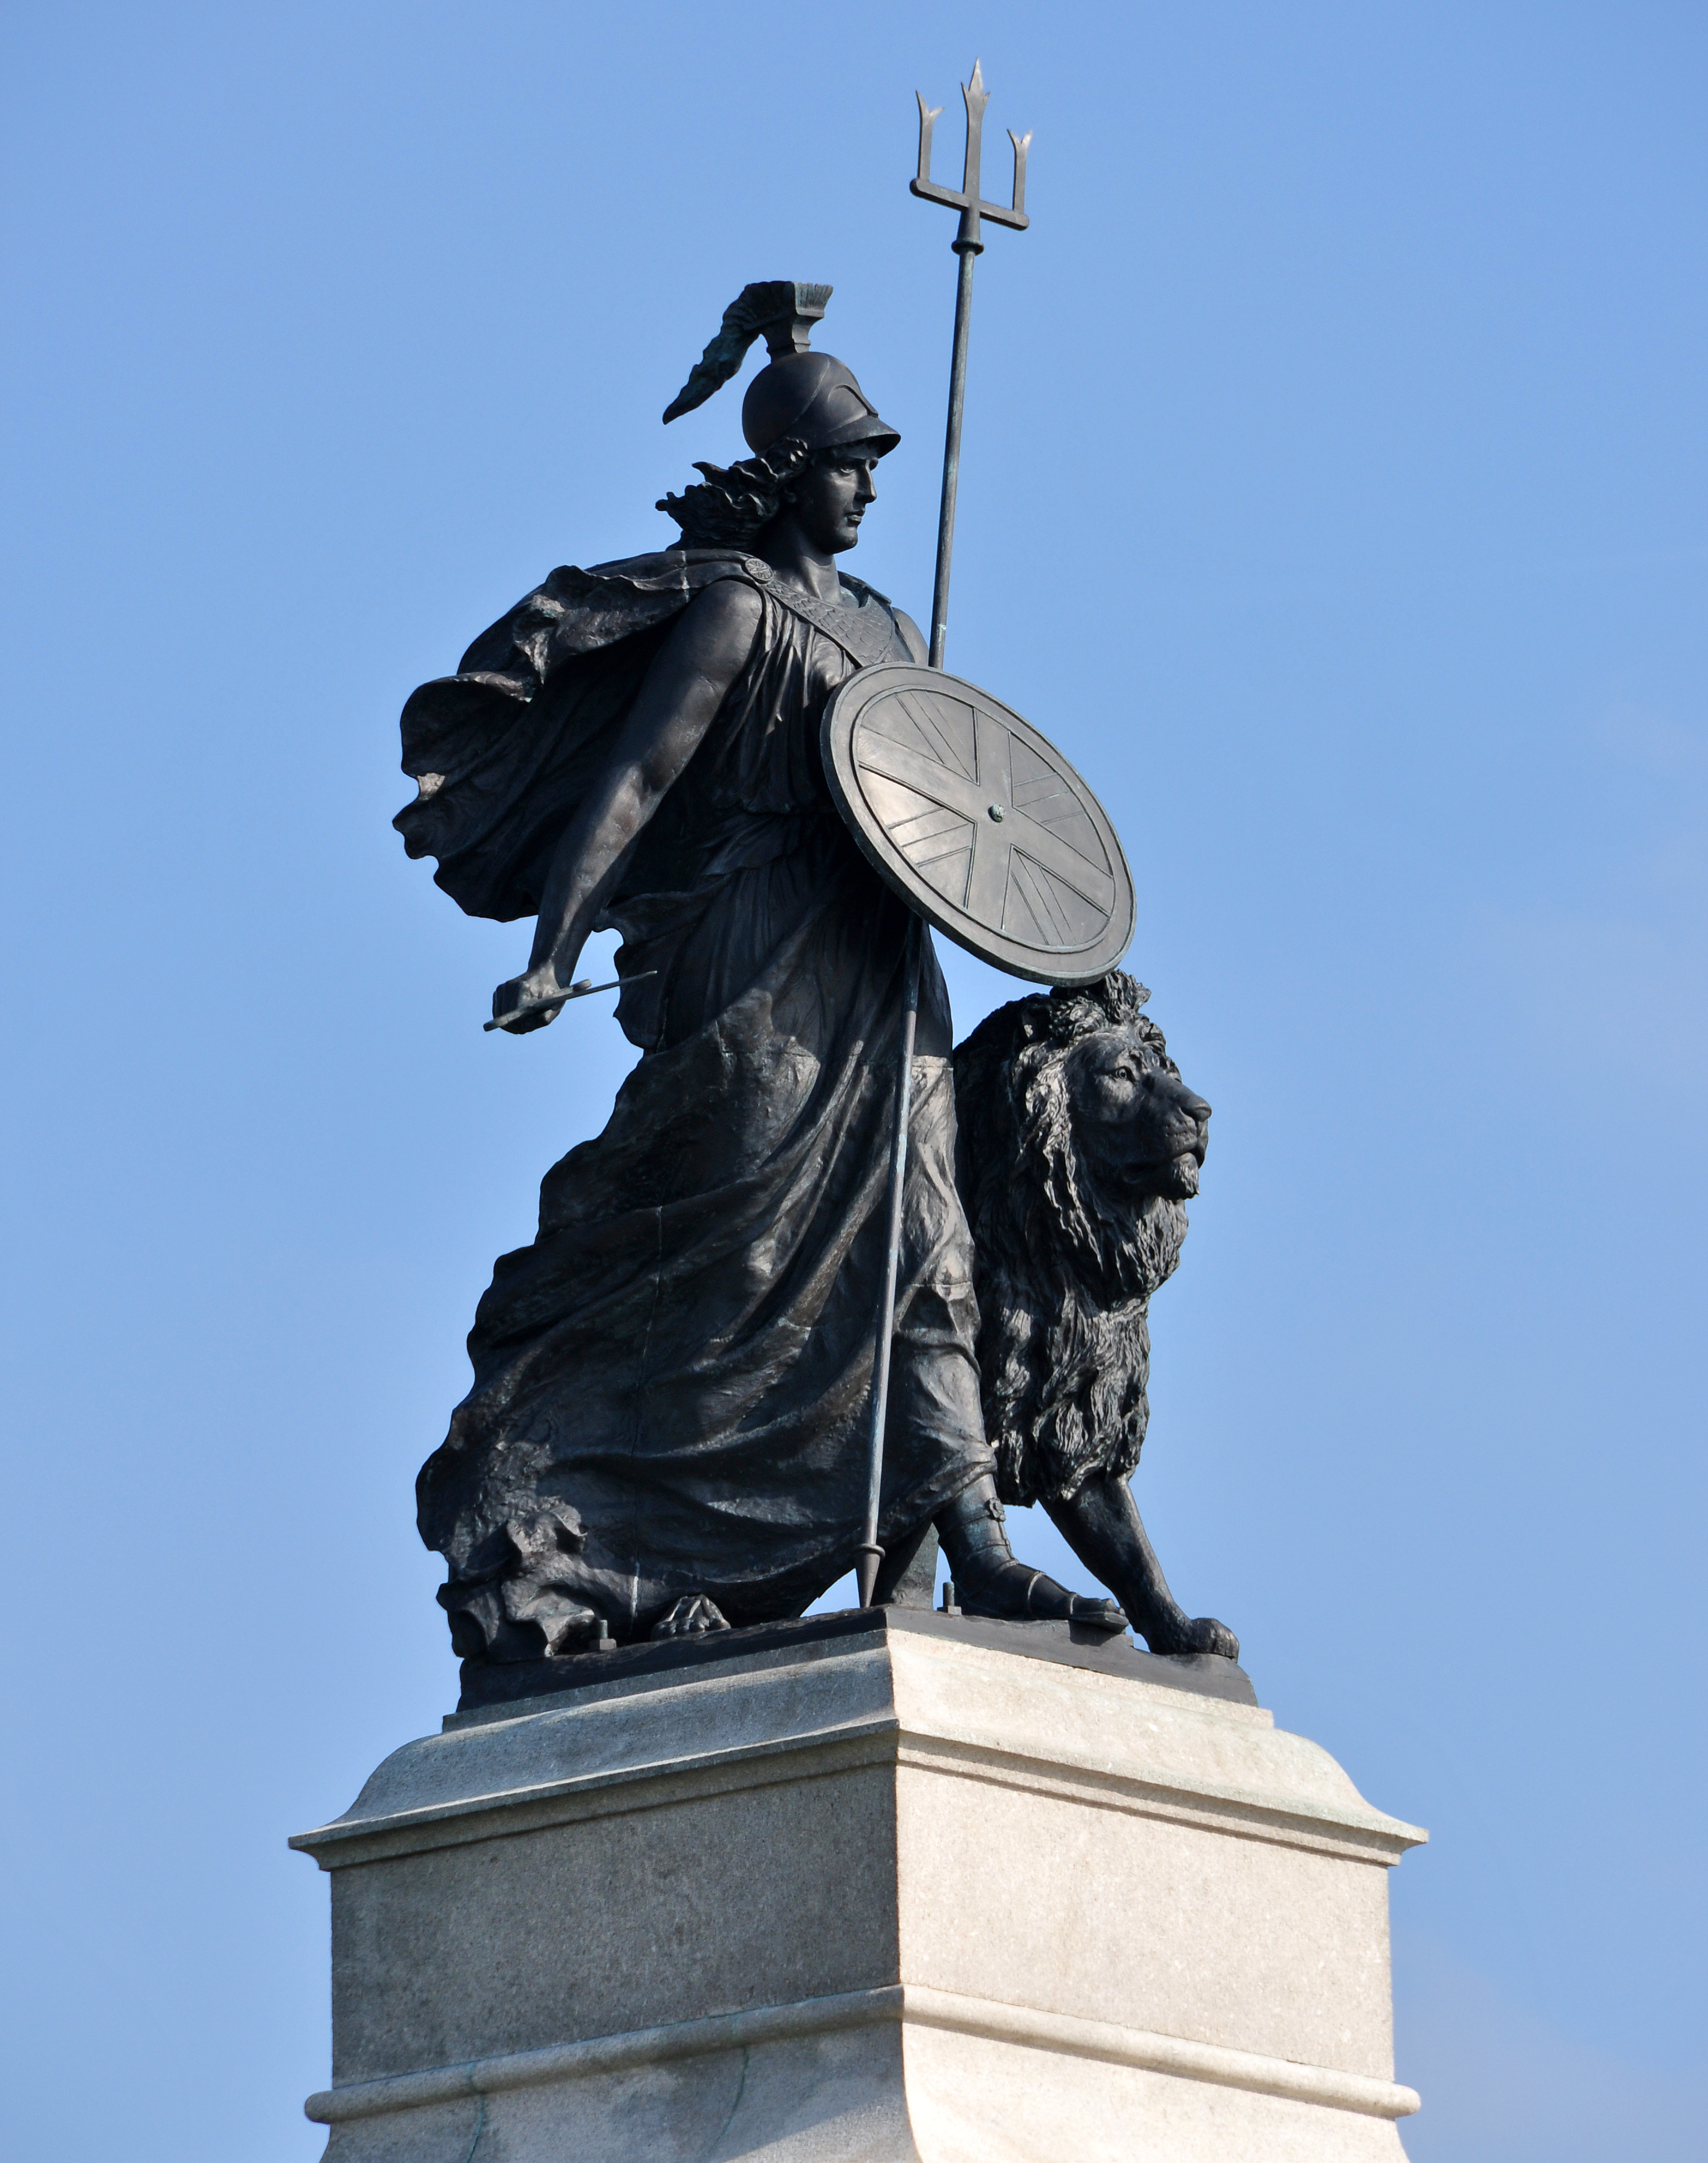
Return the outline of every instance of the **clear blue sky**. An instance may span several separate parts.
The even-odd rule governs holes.
[[[383,1752],[436,1724],[455,1682],[410,1487],[466,1378],[462,1339],[494,1254],[529,1237],[540,1173],[602,1120],[629,1055],[603,1010],[514,1042],[477,1026],[525,933],[462,919],[392,835],[400,702],[551,567],[659,545],[655,498],[739,442],[729,393],[666,432],[657,416],[743,282],[781,275],[835,282],[827,336],[903,432],[855,568],[925,615],[953,280],[948,217],[907,196],[917,86],[958,143],[956,83],[983,53],[993,128],[1035,129],[1030,233],[995,233],[980,267],[950,662],[1061,741],[1110,804],[1141,882],[1134,966],[1215,1127],[1183,1268],[1156,1303],[1154,1419],[1139,1490],[1182,1598],[1235,1626],[1265,1702],[1335,1752],[1372,1802],[1434,1830],[1393,1880],[1401,2073],[1427,2097],[1404,2137],[1419,2163],[1572,2163],[1704,2155],[1700,1656],[1708,744],[1703,259],[1708,17],[1685,4],[685,5],[63,5],[13,10],[3,34],[6,925],[10,1667],[8,2152],[80,2163],[311,2163],[300,2098],[326,2077],[325,1885],[283,1839],[342,1808]],[[955,961],[962,1029],[1014,987]],[[1021,1552],[1068,1569],[1047,1528],[1016,1516]]]

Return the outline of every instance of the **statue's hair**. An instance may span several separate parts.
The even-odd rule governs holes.
[[[1149,992],[1118,971],[1088,988],[1053,990],[1012,1003],[987,1018],[954,1052],[958,1124],[957,1177],[973,1236],[980,1321],[978,1348],[986,1425],[1005,1500],[1069,1498],[1094,1471],[1128,1478],[1137,1465],[1147,1422],[1148,1297],[1175,1270],[1188,1221],[1179,1202],[1115,1190],[1078,1144],[1066,1071],[1067,1055],[1083,1037],[1121,1026],[1173,1074],[1162,1031],[1140,1013]]]
[[[669,493],[656,505],[682,527],[681,547],[750,550],[782,507],[786,484],[812,463],[833,464],[854,454],[870,455],[870,444],[851,443],[811,452],[799,437],[785,437],[760,453],[727,468],[696,461],[694,469],[705,477],[701,484],[689,484],[680,496]]]

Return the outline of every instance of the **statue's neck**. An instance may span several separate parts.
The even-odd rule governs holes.
[[[813,546],[791,517],[781,517],[768,531],[758,552],[775,570],[822,601],[833,605],[840,603],[842,589],[834,557]]]

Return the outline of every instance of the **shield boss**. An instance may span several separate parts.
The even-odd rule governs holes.
[[[1130,873],[1114,830],[1094,796],[1066,759],[1021,717],[970,683],[928,667],[888,664],[858,670],[832,698],[823,723],[823,764],[837,805],[872,866],[917,914],[979,958],[1007,972],[1043,983],[1070,986],[1096,982],[1117,963],[1133,935],[1135,903]]]

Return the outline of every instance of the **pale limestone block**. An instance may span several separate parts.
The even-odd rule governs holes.
[[[454,1722],[386,1759],[345,1817],[299,1840],[333,1875],[334,2087],[309,2106],[332,2130],[327,2163],[558,2163],[565,2155],[625,2163],[1333,2163],[1402,2156],[1394,2121],[1417,2103],[1393,2082],[1385,1870],[1423,1836],[1366,1804],[1332,1758],[1252,1705],[1028,1655],[1023,1632],[1000,1647],[902,1616],[833,1641],[729,1648],[708,1665],[620,1679]]]
[[[1167,2163],[1402,2163],[1403,2153],[1392,2120],[1062,2052],[1019,2049],[1008,2042],[911,2028],[906,2031],[906,2085],[914,2146],[899,2154],[937,2163],[1132,2163],[1165,2157]]]

